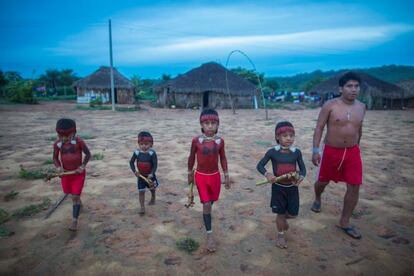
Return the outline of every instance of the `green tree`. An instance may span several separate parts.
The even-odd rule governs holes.
[[[259,79],[262,85],[264,82],[264,74],[262,73],[256,73],[255,71],[246,69],[241,67],[238,67],[234,69],[231,69],[232,72],[237,74],[257,86],[259,85]]]
[[[275,91],[280,87],[278,82],[276,81],[278,80],[272,79],[265,79],[264,86],[271,88],[274,92]]]
[[[6,91],[7,95],[10,100],[10,101],[18,103],[26,103],[33,104],[37,103],[37,101],[34,96],[33,93],[33,83],[31,80],[27,81],[21,80],[23,81],[19,81],[11,82],[6,86]]]
[[[164,81],[170,80],[171,79],[171,75],[169,74],[162,74],[161,80],[162,79]]]
[[[8,71],[4,73],[4,76],[7,82],[13,82],[22,81],[23,79],[19,72],[15,71]]]
[[[60,73],[58,70],[54,69],[48,69],[50,70],[46,70],[45,74],[42,74],[38,79],[45,83],[46,87],[51,88],[53,92],[53,94],[56,94],[56,89],[59,83],[60,83],[59,76],[60,78]]]
[[[325,80],[322,76],[317,76],[307,82],[302,86],[302,90],[307,91],[305,92],[309,92],[313,89],[312,88],[319,84]]]
[[[138,76],[140,75],[135,74],[131,77],[131,81],[134,87],[135,91],[140,91],[142,86],[142,81],[140,77]]]

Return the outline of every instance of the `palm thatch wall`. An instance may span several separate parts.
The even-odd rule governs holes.
[[[101,97],[101,98],[104,103],[111,102],[111,94],[110,71],[110,67],[102,66],[97,70],[93,73],[75,82],[73,85],[77,92],[78,103],[89,103],[89,101],[97,97]],[[131,104],[135,103],[135,96],[133,84],[124,76],[120,73],[113,67],[114,84],[115,92],[115,102],[119,104]]]
[[[404,91],[402,88],[390,83],[383,81],[363,72],[357,72],[361,78],[361,88],[359,98],[361,100],[366,104],[368,109],[398,109],[403,108],[403,103]],[[323,82],[312,88],[312,92],[319,94],[324,102],[329,99],[340,95],[339,90],[339,85],[338,83],[341,76],[347,72],[343,72]]]
[[[167,107],[174,105],[180,108],[208,107],[213,108],[231,108],[230,100],[228,94],[230,94],[236,108],[252,108],[257,91],[256,86],[243,78],[225,68],[219,64],[214,62],[206,63],[179,76],[154,87],[154,90],[157,96],[157,102],[159,106]],[[226,75],[226,70],[228,83],[229,93],[227,92]]]
[[[414,108],[414,80],[412,79],[408,79],[410,80],[403,80],[396,84],[404,90],[403,98],[404,100],[403,101],[404,107],[413,108]]]

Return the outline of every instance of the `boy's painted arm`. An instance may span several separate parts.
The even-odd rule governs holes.
[[[302,156],[302,154],[299,150],[299,155],[297,161],[299,168],[299,174],[300,176],[305,177],[306,175],[306,169]]]
[[[195,163],[196,149],[196,139],[194,139],[193,138],[191,147],[190,152],[190,154],[188,160],[188,170],[189,172],[192,171]]]
[[[158,164],[157,157],[155,150],[152,156],[152,169],[150,174],[153,175],[154,175],[157,169],[157,162]]]
[[[87,167],[86,166],[89,161],[91,157],[91,154],[89,148],[85,145],[87,144],[84,144],[83,149],[83,151],[85,155],[82,165],[83,167]]]
[[[221,165],[223,171],[225,175],[228,174],[228,166],[226,157],[225,152],[224,140],[222,138],[222,145],[219,152]]]
[[[267,171],[266,172],[265,166],[268,162],[270,160],[270,156],[269,152],[270,151],[266,152],[265,156],[261,159],[257,165],[257,170],[263,175],[265,175]]]
[[[136,155],[135,152],[134,152],[129,162],[130,167],[133,173],[135,174],[136,172],[135,163],[136,159]]]
[[[60,153],[59,149],[55,143],[53,153],[53,162],[56,168],[57,167],[61,167],[62,165],[59,159],[59,151]]]

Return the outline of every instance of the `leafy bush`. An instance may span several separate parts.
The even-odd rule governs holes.
[[[176,242],[176,245],[179,250],[184,251],[188,253],[191,253],[197,250],[200,244],[191,238],[182,238]]]
[[[104,154],[102,153],[94,153],[92,156],[92,160],[103,160],[104,158]]]
[[[6,86],[6,90],[7,96],[11,102],[19,103],[36,104],[37,102],[36,98],[34,96],[32,89],[32,82],[30,81],[18,81],[10,83]]]
[[[42,203],[38,204],[32,204],[22,208],[15,211],[12,216],[16,218],[18,218],[29,217],[49,208],[51,201],[49,198],[45,198]]]
[[[30,180],[41,179],[46,177],[46,173],[40,170],[26,170],[22,165],[20,166],[19,177],[21,178]]]
[[[5,210],[1,209],[0,210],[0,224],[2,224],[8,220],[9,220],[10,216]]]
[[[89,106],[92,107],[98,106],[102,106],[103,102],[102,103],[102,98],[98,96],[99,97],[97,97],[94,99],[90,101]]]

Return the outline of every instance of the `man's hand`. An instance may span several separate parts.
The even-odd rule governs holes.
[[[276,178],[272,173],[266,172],[265,176],[268,182],[270,183],[274,183],[276,180]]]
[[[194,183],[194,173],[193,172],[189,172],[188,175],[188,185],[191,185],[189,184]]]
[[[321,158],[321,157],[320,153],[313,153],[312,156],[312,162],[315,166],[319,166]]]
[[[231,186],[230,181],[229,175],[225,175],[225,182],[224,180],[225,185],[225,189],[230,189]]]

